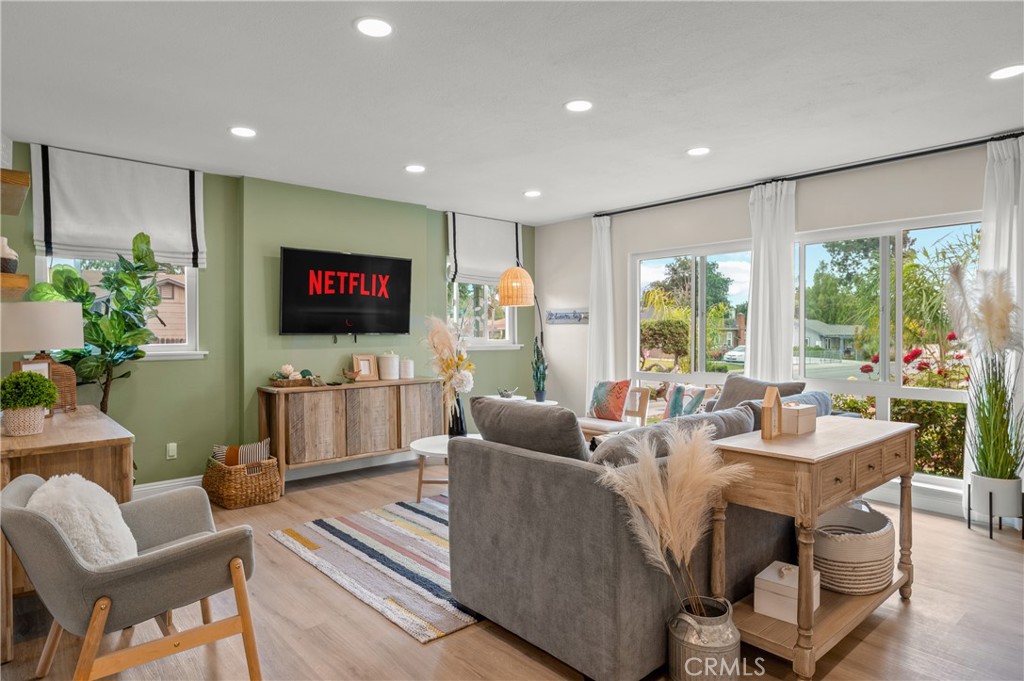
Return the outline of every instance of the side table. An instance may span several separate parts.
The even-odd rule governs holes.
[[[447,457],[447,448],[450,437],[446,435],[438,435],[415,440],[410,443],[410,449],[418,455],[418,480],[416,502],[420,503],[422,495],[422,488],[424,484],[448,484],[448,479],[434,478],[424,479],[424,472],[425,461],[428,456]],[[475,439],[483,439],[479,434],[470,434],[465,437]]]

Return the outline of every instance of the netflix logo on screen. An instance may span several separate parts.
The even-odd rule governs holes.
[[[409,334],[412,260],[390,257],[281,247],[281,334]]]

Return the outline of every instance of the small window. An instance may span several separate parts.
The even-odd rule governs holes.
[[[516,343],[515,315],[513,308],[503,307],[498,304],[497,287],[483,284],[450,283],[448,289],[448,307],[450,319],[461,325],[468,345],[478,346],[489,346],[512,345]]]
[[[155,342],[142,347],[149,353],[196,351],[198,347],[197,330],[198,321],[197,296],[198,269],[188,267],[176,267],[169,273],[159,273],[156,284],[161,300],[157,308],[158,315],[149,321],[147,326],[156,336]],[[48,258],[47,276],[57,265],[67,265],[75,268],[88,283],[97,297],[97,304],[102,304],[109,294],[99,285],[104,273],[113,269],[115,263],[111,261],[56,258]]]

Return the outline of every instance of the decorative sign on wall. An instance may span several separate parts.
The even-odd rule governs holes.
[[[589,308],[573,308],[575,309],[548,310],[546,316],[546,324],[589,324]]]

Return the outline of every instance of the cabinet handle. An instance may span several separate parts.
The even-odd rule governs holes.
[[[873,464],[868,464],[867,468],[868,468],[869,471],[871,471],[875,470],[875,465]]]
[[[834,479],[835,484],[840,484],[844,481],[843,480],[842,478],[837,476]]]

